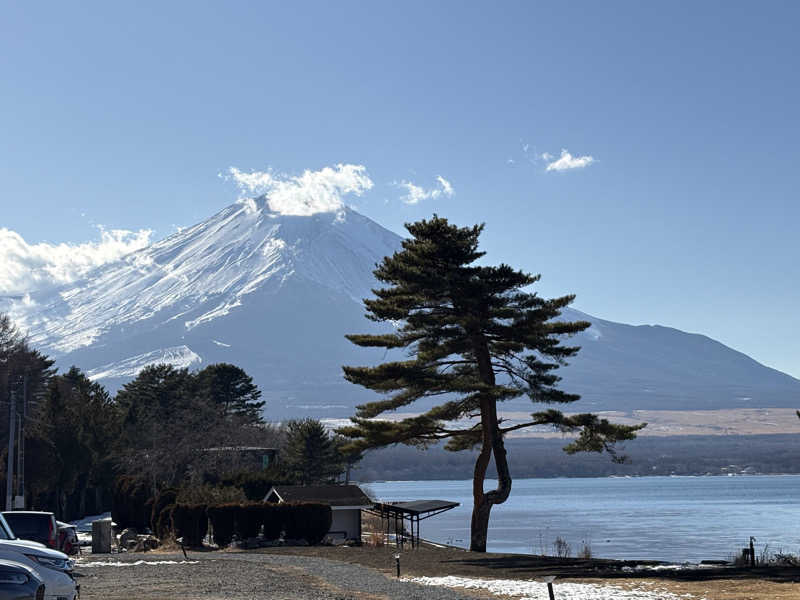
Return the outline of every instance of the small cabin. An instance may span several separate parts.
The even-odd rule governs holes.
[[[374,503],[356,484],[347,485],[283,485],[273,486],[264,498],[265,502],[279,503],[302,502],[313,502],[327,504],[332,508],[332,521],[330,529],[326,537],[330,542],[343,542],[347,540],[361,540],[361,511],[365,509],[373,509]]]

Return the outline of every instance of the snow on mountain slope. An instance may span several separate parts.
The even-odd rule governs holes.
[[[84,280],[63,289],[55,296],[40,295],[31,297],[34,305],[15,311],[15,316],[32,334],[31,342],[60,356],[102,341],[103,336],[132,327],[154,330],[177,321],[187,331],[225,316],[242,305],[247,296],[258,290],[278,291],[290,277],[300,277],[359,301],[369,295],[373,281],[371,272],[376,262],[399,246],[399,237],[351,210],[305,216],[285,216],[270,212],[263,197],[251,204],[235,203],[208,220],[125,257],[122,261],[94,271]]]
[[[101,380],[115,378],[132,379],[145,367],[161,364],[170,364],[177,368],[195,368],[201,366],[202,358],[185,345],[165,349],[161,349],[135,356],[119,362],[105,365],[89,370],[86,374],[92,379]]]
[[[386,356],[382,350],[358,348],[347,341],[344,334],[375,330],[378,325],[365,319],[362,299],[371,295],[374,265],[400,247],[401,238],[349,208],[306,215],[284,215],[273,212],[264,197],[231,205],[205,221],[93,271],[84,280],[51,293],[3,299],[0,306],[30,333],[31,344],[54,357],[61,368],[77,365],[114,390],[146,365],[164,361],[179,367],[195,368],[217,362],[235,363],[254,376],[267,401],[270,418],[305,416],[332,418],[351,416],[354,406],[373,397],[371,393],[343,381],[341,364],[373,364]],[[676,409],[790,407],[800,402],[800,382],[706,337],[659,326],[632,326],[606,321],[567,308],[564,319],[592,321],[592,327],[574,339],[583,349],[561,372],[564,388],[583,395],[575,410]],[[529,400],[510,401],[505,410],[530,410]]]

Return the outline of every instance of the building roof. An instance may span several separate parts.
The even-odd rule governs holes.
[[[458,502],[439,500],[418,500],[414,501],[392,502],[377,503],[375,506],[376,510],[381,510],[400,513],[417,516],[443,512],[459,506]]]
[[[332,507],[372,507],[374,503],[362,490],[358,485],[313,485],[303,486],[283,485],[273,486],[266,496],[265,501],[275,494],[280,502],[319,502],[328,504]]]

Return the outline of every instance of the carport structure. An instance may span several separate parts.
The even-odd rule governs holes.
[[[411,548],[419,548],[420,536],[420,521],[442,513],[459,506],[459,502],[454,502],[442,500],[417,500],[413,501],[391,502],[377,502],[372,509],[366,511],[381,517],[387,537],[390,533],[390,524],[394,519],[395,540],[398,547],[403,548],[406,537],[405,523],[408,522],[409,526]]]

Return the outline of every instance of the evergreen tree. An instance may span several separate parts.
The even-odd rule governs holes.
[[[134,380],[126,384],[117,394],[115,400],[121,415],[121,432],[118,448],[118,465],[123,473],[143,478],[148,481],[153,492],[161,488],[179,485],[201,448],[218,445],[214,435],[215,427],[219,424],[221,412],[198,392],[195,378],[185,369],[177,369],[169,365],[161,364],[144,368]]]
[[[314,419],[291,420],[287,424],[287,438],[286,445],[281,457],[281,462],[286,475],[292,480],[301,485],[333,482],[345,469],[345,460],[335,442],[320,421]]]
[[[402,250],[382,260],[375,271],[376,278],[386,286],[372,290],[377,298],[365,300],[369,320],[395,323],[397,332],[378,335],[347,335],[358,346],[408,350],[409,359],[383,363],[374,367],[344,367],[345,379],[386,395],[385,399],[359,406],[351,425],[338,431],[352,440],[354,448],[373,448],[399,443],[423,447],[447,439],[446,448],[454,451],[480,446],[473,477],[473,509],[471,525],[471,551],[485,551],[491,507],[508,499],[512,483],[503,439],[509,432],[532,426],[550,425],[563,432],[578,432],[577,438],[564,448],[568,452],[607,450],[615,456],[613,443],[634,438],[641,426],[618,426],[591,414],[566,415],[554,409],[533,413],[525,423],[504,426],[497,412],[497,403],[525,395],[536,403],[563,405],[580,399],[559,389],[555,370],[578,352],[579,347],[562,345],[563,338],[586,329],[591,323],[558,321],[562,309],[574,301],[572,295],[547,300],[523,290],[540,279],[507,266],[480,266],[473,264],[485,254],[477,249],[483,225],[460,228],[435,215],[432,219],[405,225],[412,237],[404,241]],[[399,409],[425,398],[441,398],[441,402],[423,414],[398,421],[375,420],[382,413]],[[493,458],[498,476],[497,489],[484,491],[485,473]]]
[[[252,378],[241,368],[231,364],[221,363],[211,365],[198,372],[196,376],[199,390],[218,406],[222,408],[225,415],[242,418],[250,423],[263,423],[262,410],[266,402],[259,400],[261,392],[253,382]]]

